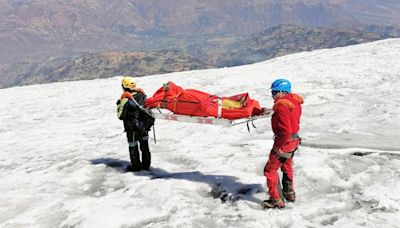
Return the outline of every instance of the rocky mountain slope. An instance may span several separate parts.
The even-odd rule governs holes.
[[[0,56],[1,62],[12,62],[29,57],[37,58],[42,56],[63,55],[74,53],[127,50],[127,49],[140,50],[147,47],[147,37],[158,37],[184,35],[218,35],[225,34],[247,36],[253,33],[258,33],[270,27],[282,24],[294,24],[308,27],[313,26],[336,28],[351,27],[370,24],[387,25],[400,25],[400,0],[389,0],[385,1],[373,0],[331,0],[327,1],[305,0],[282,1],[278,0],[261,0],[255,1],[243,0],[229,1],[209,0],[205,1],[191,0],[167,0],[163,1],[149,0],[68,0],[64,1],[42,0],[0,0]]]
[[[50,0],[0,0],[0,88],[20,84],[79,78],[92,78],[96,75],[107,75],[111,73],[119,73],[116,69],[99,73],[95,67],[87,67],[94,70],[91,76],[79,70],[80,65],[61,71],[63,64],[69,65],[74,59],[92,55],[94,59],[103,58],[93,53],[152,51],[171,50],[175,52],[169,59],[176,62],[172,69],[191,69],[203,64],[207,66],[229,66],[258,61],[293,52],[339,46],[373,40],[375,35],[338,33],[331,31],[325,31],[320,34],[296,29],[297,31],[285,31],[267,30],[265,35],[259,34],[275,25],[288,24],[315,29],[322,27],[333,29],[346,28],[353,30],[360,27],[378,33],[379,38],[390,36],[395,37],[400,35],[398,27],[400,23],[400,0],[330,0],[326,1],[304,0],[281,1],[277,0],[243,0],[229,1],[209,0],[205,1],[191,0],[69,0],[58,1]],[[193,63],[180,63],[177,51],[181,51],[184,59],[193,59]],[[153,73],[152,69],[140,71],[139,75]],[[48,76],[62,71],[60,75]],[[156,73],[166,72],[162,70]]]
[[[261,33],[235,43],[226,48],[227,51],[218,59],[218,66],[233,66],[257,62],[288,54],[319,49],[339,47],[374,41],[390,37],[384,33],[379,33],[367,32],[359,30],[337,29],[313,28],[308,28],[291,25],[280,25],[266,30]]]
[[[195,40],[181,40],[170,47],[180,51],[117,52],[95,53],[76,57],[51,59],[44,61],[15,65],[4,72],[11,77],[16,78],[11,85],[33,84],[59,81],[101,78],[127,74],[138,76],[197,69],[202,69],[215,67],[234,66],[256,62],[296,52],[309,51],[317,49],[339,47],[382,39],[387,37],[376,33],[348,30],[322,29],[315,29],[289,25],[281,25],[266,30],[261,33],[253,35],[247,38],[238,38],[228,37],[217,39],[210,39],[207,44],[202,44]]]
[[[213,67],[181,52],[173,51],[160,51],[158,52],[118,52],[96,53],[74,58],[58,59],[50,60],[42,63],[28,64],[25,67],[27,68],[25,72],[20,72],[16,76],[15,85],[37,84],[61,81],[82,80],[111,77],[117,75],[132,75],[139,76],[155,74],[185,71],[196,69],[204,69]],[[10,70],[9,74],[13,74]]]

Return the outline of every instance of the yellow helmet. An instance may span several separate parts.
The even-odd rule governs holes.
[[[134,90],[136,88],[137,84],[137,80],[132,77],[127,76],[122,79],[122,83],[121,83],[123,88],[126,89]]]

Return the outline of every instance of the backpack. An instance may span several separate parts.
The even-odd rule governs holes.
[[[145,108],[144,105],[146,99],[146,95],[142,93],[138,93],[134,95],[133,99],[124,98],[120,100],[118,100],[117,105],[117,110],[118,118],[124,122],[125,129],[130,129],[142,132],[150,131],[155,122],[155,118],[152,111]]]
[[[139,111],[139,115],[138,122],[136,125],[137,129],[143,131],[150,131],[155,122],[155,118],[153,113],[152,111],[145,108],[143,108]]]

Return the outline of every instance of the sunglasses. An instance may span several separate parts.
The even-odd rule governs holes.
[[[280,92],[281,91],[271,91],[271,94],[274,96]]]

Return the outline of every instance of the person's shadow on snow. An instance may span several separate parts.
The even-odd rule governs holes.
[[[238,200],[246,200],[259,204],[263,201],[253,196],[256,193],[264,192],[264,187],[260,184],[245,184],[238,181],[236,177],[224,175],[205,175],[198,171],[188,172],[177,172],[171,173],[163,169],[151,167],[149,171],[145,171],[133,172],[134,175],[139,176],[148,176],[152,179],[179,179],[197,182],[207,183],[212,188],[210,195],[215,198],[220,198],[222,202],[235,202]],[[120,172],[124,173],[129,172],[128,168],[131,162],[112,158],[100,158],[96,159],[90,160],[91,164],[96,165],[103,164]]]

